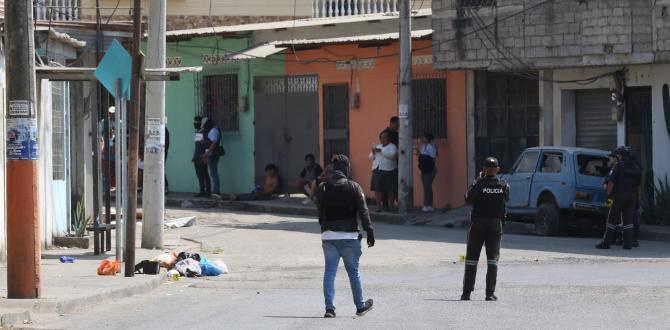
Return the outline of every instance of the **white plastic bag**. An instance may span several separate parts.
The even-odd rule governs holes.
[[[226,274],[230,271],[229,270],[226,264],[221,260],[218,260],[211,262],[220,269],[221,269],[223,274]]]

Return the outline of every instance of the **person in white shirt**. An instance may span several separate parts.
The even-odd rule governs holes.
[[[437,155],[437,149],[433,142],[434,138],[431,133],[424,133],[420,140],[421,144],[415,148],[418,159],[418,163],[421,173],[421,177],[424,190],[424,205],[422,210],[425,212],[433,212],[433,194],[432,185],[437,173],[436,161]]]
[[[398,149],[396,145],[391,142],[391,138],[389,132],[383,132],[380,136],[381,144],[373,146],[372,151],[368,157],[373,161],[372,172],[371,189],[375,194],[378,213],[382,211],[382,205],[385,204],[382,196],[386,193],[388,197],[387,201],[389,206],[383,205],[387,208],[393,208],[395,204],[398,187]]]

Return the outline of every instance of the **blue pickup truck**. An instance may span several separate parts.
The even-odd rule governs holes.
[[[609,170],[607,152],[593,149],[558,147],[536,147],[525,150],[510,170],[501,176],[510,186],[510,196],[507,209],[509,219],[515,221],[531,222],[535,224],[535,232],[539,235],[549,236],[558,235],[566,226],[575,225],[603,226],[606,213],[606,192],[604,188],[604,182]]]

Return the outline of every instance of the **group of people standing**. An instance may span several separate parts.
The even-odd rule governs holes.
[[[218,171],[219,159],[226,153],[221,145],[221,132],[212,119],[199,116],[194,116],[194,127],[196,131],[194,139],[195,145],[192,161],[194,165],[199,185],[199,192],[195,197],[210,197],[222,199],[220,188],[220,179]]]
[[[372,170],[371,189],[375,194],[377,212],[394,210],[397,204],[398,189],[399,117],[392,117],[387,128],[382,131],[379,136],[380,144],[373,144],[369,157],[372,162]],[[414,151],[418,158],[418,162],[421,173],[421,180],[424,190],[424,201],[422,211],[429,212],[433,211],[433,194],[432,185],[437,173],[436,159],[438,155],[436,147],[434,143],[434,137],[431,133],[427,132],[421,136],[420,144],[414,146]]]

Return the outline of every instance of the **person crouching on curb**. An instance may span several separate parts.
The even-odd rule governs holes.
[[[334,303],[335,289],[335,278],[340,259],[342,259],[349,277],[354,303],[357,309],[356,315],[363,316],[373,308],[373,299],[364,300],[359,268],[359,262],[362,254],[361,243],[362,238],[358,218],[367,235],[367,243],[369,248],[374,246],[375,242],[373,228],[363,191],[359,184],[349,179],[349,172],[350,166],[349,159],[343,155],[334,155],[331,162],[332,172],[327,181],[320,184],[316,192],[316,199],[322,235],[322,246],[324,254],[325,266],[323,285],[323,290],[325,298],[325,318],[332,318],[336,316]]]
[[[468,233],[463,290],[461,300],[470,300],[470,295],[474,288],[478,262],[483,244],[486,248],[487,261],[488,267],[486,277],[486,301],[496,301],[495,291],[503,223],[506,213],[505,206],[509,196],[509,187],[504,181],[498,180],[497,175],[500,169],[498,160],[493,157],[487,157],[484,162],[484,169],[468,191],[466,195],[466,202],[472,205],[470,229]]]

